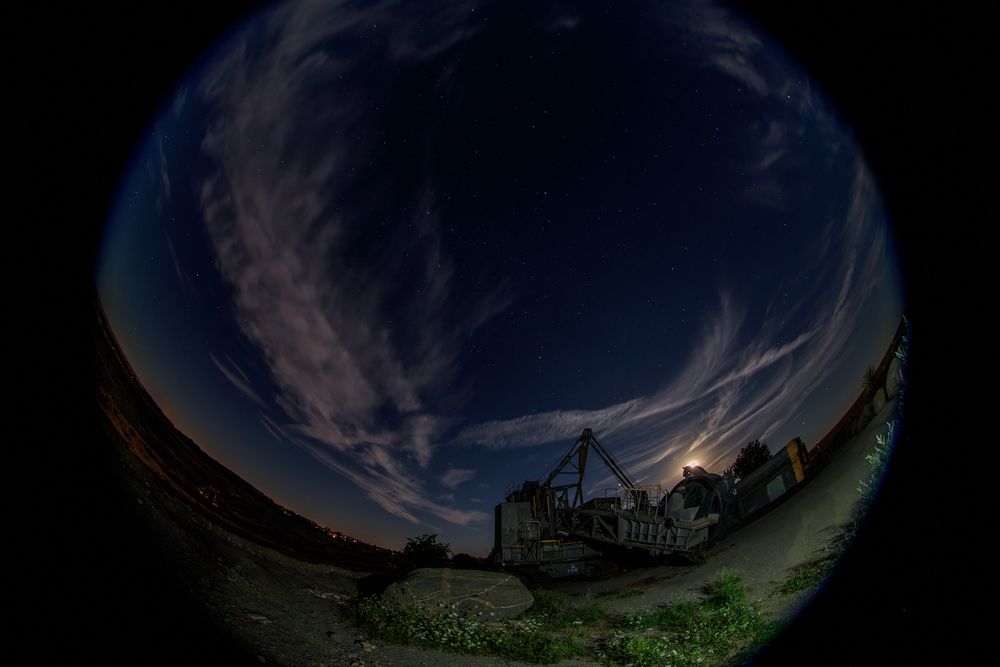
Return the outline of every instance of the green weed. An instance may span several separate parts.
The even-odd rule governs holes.
[[[581,604],[574,604],[568,603],[560,596],[549,591],[537,590],[532,592],[535,602],[525,615],[526,618],[533,618],[541,620],[545,629],[554,630],[569,627],[595,624],[607,618],[608,614],[607,610],[595,601],[589,600]]]
[[[359,627],[370,635],[393,643],[414,645],[472,654],[486,654],[536,663],[551,663],[578,656],[587,655],[587,641],[579,627],[593,619],[605,618],[606,610],[587,605],[580,607],[562,604],[556,596],[543,597],[540,608],[518,619],[492,622],[458,614],[453,607],[444,606],[438,613],[430,613],[414,605],[401,605],[375,597],[365,597],[356,601],[354,609]],[[569,627],[569,632],[553,634],[552,630]]]
[[[643,594],[643,591],[639,589],[624,589],[620,590],[604,591],[597,594],[596,597],[601,598],[617,599],[630,597]]]
[[[683,665],[716,664],[754,639],[765,625],[756,607],[746,600],[746,590],[740,573],[732,570],[721,570],[706,587],[707,599],[699,600],[689,596],[649,612],[634,612],[623,617],[620,621],[621,630],[602,644],[599,655],[602,660],[613,664],[654,665]],[[646,631],[640,637],[628,633],[636,631]]]
[[[826,557],[799,566],[786,580],[780,590],[784,593],[789,594],[794,593],[814,587],[826,579],[832,571],[836,563],[835,559],[831,557]]]
[[[765,627],[756,608],[748,602],[740,573],[728,570],[721,570],[705,589],[706,599],[687,597],[653,611],[637,613],[626,617],[613,617],[597,602],[589,601],[581,605],[570,603],[547,591],[535,591],[536,603],[520,619],[486,622],[480,617],[461,616],[452,607],[442,606],[438,613],[430,614],[416,606],[395,604],[376,597],[359,598],[353,605],[358,625],[370,636],[394,643],[415,645],[470,654],[481,654],[534,663],[553,663],[576,657],[585,657],[611,664],[631,664],[635,666],[717,664],[758,636]],[[611,635],[604,634],[609,623],[618,627]]]
[[[740,572],[723,568],[718,571],[716,575],[709,583],[707,587],[708,601],[712,606],[720,606],[738,604],[745,600],[746,593]]]

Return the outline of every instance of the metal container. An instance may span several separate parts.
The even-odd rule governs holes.
[[[795,438],[765,463],[742,479],[735,485],[740,516],[744,520],[775,502],[804,481],[809,467],[807,451],[800,438]]]

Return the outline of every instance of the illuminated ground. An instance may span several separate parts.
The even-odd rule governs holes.
[[[737,531],[710,551],[704,564],[682,568],[666,566],[629,571],[609,580],[594,582],[575,582],[556,585],[554,590],[571,598],[605,593],[608,607],[619,611],[652,607],[671,600],[684,591],[698,592],[720,567],[742,570],[754,599],[766,600],[772,614],[784,614],[799,598],[771,597],[795,567],[821,556],[826,545],[850,519],[859,481],[867,477],[869,467],[864,457],[874,449],[877,436],[885,433],[887,421],[895,414],[897,403],[895,399],[887,404],[865,429],[836,452],[828,466],[797,493],[766,515]],[[607,594],[619,590],[643,590],[640,594],[617,598]]]

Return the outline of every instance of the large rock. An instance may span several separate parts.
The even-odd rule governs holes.
[[[885,392],[881,387],[876,391],[872,401],[872,406],[875,414],[880,413],[884,407],[887,401]]]
[[[899,357],[894,357],[888,368],[885,382],[887,395],[889,399],[895,398],[898,394],[902,382],[901,369],[901,363]]]
[[[486,619],[515,618],[529,608],[533,602],[531,594],[518,578],[508,574],[484,571],[437,568],[422,568],[414,571],[403,581],[390,585],[382,595],[386,600],[404,605],[417,605],[432,613],[454,611],[462,615],[481,616]]]

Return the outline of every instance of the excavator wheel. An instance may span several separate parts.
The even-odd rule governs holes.
[[[719,513],[719,522],[710,528],[706,544],[706,548],[710,549],[718,543],[725,539],[730,534],[730,523],[729,518],[722,505],[721,499],[716,491],[716,498],[713,502],[710,513]]]

